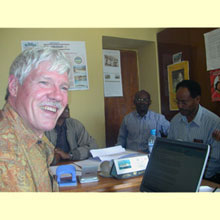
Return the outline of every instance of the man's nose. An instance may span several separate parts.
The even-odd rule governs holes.
[[[183,106],[182,102],[178,102],[177,105],[179,109],[182,109]]]
[[[62,99],[62,93],[60,88],[56,86],[52,86],[54,87],[52,88],[50,93],[49,94],[49,98],[52,99],[59,101],[63,100]]]

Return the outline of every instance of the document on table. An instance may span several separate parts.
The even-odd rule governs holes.
[[[138,154],[138,152],[130,151],[126,150],[120,145],[117,146],[104,148],[102,149],[98,149],[90,150],[90,154],[91,153],[93,158],[97,158],[101,161],[109,161],[115,159],[119,159],[119,158],[131,155],[133,156],[137,154]]]
[[[199,188],[199,192],[213,192],[215,188],[207,186],[200,186]]]

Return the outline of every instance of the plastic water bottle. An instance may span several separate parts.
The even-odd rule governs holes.
[[[151,135],[148,140],[148,145],[149,153],[151,154],[153,148],[156,138],[156,129],[152,129],[150,133]]]

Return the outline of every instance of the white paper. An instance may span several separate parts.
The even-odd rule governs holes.
[[[90,150],[91,154],[92,154],[93,158],[97,158],[101,161],[108,161],[116,159],[123,158],[131,156],[135,156],[139,154],[141,153],[139,153],[134,151],[126,150],[121,145],[117,145],[119,146],[110,147],[99,149]]]
[[[103,65],[104,85],[104,96],[107,97],[119,97],[123,96],[122,85],[121,69],[120,58],[120,51],[116,50],[103,50]]]
[[[205,42],[206,56],[207,70],[212,70],[220,68],[220,29],[216,29],[216,30],[206,33],[204,35]]]
[[[93,158],[103,156],[115,154],[121,153],[126,151],[125,150],[121,145],[117,145],[119,146],[110,147],[99,149],[90,150],[91,155],[92,153]]]
[[[99,159],[102,161],[108,161],[116,159],[130,157],[135,155],[135,157],[138,153],[136,151],[136,153],[129,151],[124,151],[124,152],[112,154],[110,155],[99,156]]]
[[[69,90],[89,90],[88,71],[87,60],[86,55],[86,51],[85,42],[77,41],[23,41],[21,42],[22,50],[32,47],[39,46],[44,46],[59,49],[66,54],[72,66],[71,71],[71,76],[72,76],[69,82],[70,86]]]
[[[199,188],[199,192],[212,192],[216,189],[215,188],[207,186],[200,186]]]

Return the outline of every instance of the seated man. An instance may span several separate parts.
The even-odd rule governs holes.
[[[196,82],[192,80],[184,80],[176,85],[176,96],[177,104],[179,109],[179,113],[171,120],[170,128],[168,138],[173,139],[186,141],[193,142],[198,142],[210,145],[211,149],[210,155],[204,176],[208,179],[214,180],[220,171],[220,143],[219,143],[213,139],[212,135],[215,130],[220,128],[220,118],[216,115],[207,109],[203,107],[199,104],[200,102],[201,90],[200,85]]]
[[[45,136],[44,132],[54,128],[59,117],[63,111],[67,104],[70,72],[71,67],[65,55],[59,50],[48,48],[36,48],[26,50],[16,57],[11,66],[6,97],[6,102],[0,114],[0,191],[44,192],[56,191],[58,188],[54,187],[51,176],[49,175],[48,168],[53,160],[54,156],[54,147]]]
[[[156,129],[156,135],[161,137],[161,135],[165,136],[168,134],[169,126],[169,121],[167,121],[163,115],[154,112],[149,110],[148,109],[151,103],[151,98],[149,93],[145,90],[141,90],[135,94],[134,103],[136,107],[136,111],[134,111],[126,115],[124,118],[120,128],[117,143],[117,145],[121,145],[125,148],[136,151],[146,151],[148,148],[148,138],[150,137],[150,133],[151,129]]]
[[[55,149],[55,155],[58,163],[59,159],[80,160],[87,159],[90,155],[90,149],[94,149],[98,147],[94,138],[92,138],[86,130],[82,123],[75,119],[71,118],[70,119],[69,109],[68,105],[67,105],[57,122],[56,126],[53,130],[44,132],[46,135],[56,148]]]

